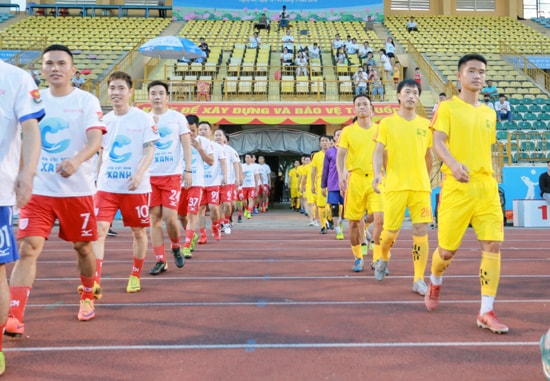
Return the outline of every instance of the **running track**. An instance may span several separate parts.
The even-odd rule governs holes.
[[[470,230],[457,257],[449,268],[442,290],[442,303],[437,311],[427,312],[422,298],[411,292],[412,272],[410,230],[404,229],[392,251],[391,274],[382,284],[375,281],[370,270],[357,274],[351,272],[352,260],[348,241],[336,241],[332,232],[325,236],[320,235],[318,228],[308,227],[304,216],[285,210],[276,210],[236,225],[232,235],[199,247],[183,269],[177,269],[170,258],[168,272],[154,278],[147,273],[155,261],[150,250],[142,278],[142,292],[128,295],[125,290],[131,263],[131,238],[128,231],[118,225],[119,236],[107,240],[103,285],[104,298],[96,304],[97,317],[88,323],[76,320],[78,304],[75,257],[70,244],[60,241],[55,230],[39,261],[37,278],[27,306],[25,337],[17,342],[3,341],[7,362],[6,380],[317,380],[543,380],[537,341],[550,325],[549,230],[507,228],[503,247],[502,276],[496,308],[498,314],[511,330],[508,335],[496,335],[476,327],[475,320],[479,304],[479,250],[474,235]],[[436,244],[436,230],[430,230],[431,250]]]

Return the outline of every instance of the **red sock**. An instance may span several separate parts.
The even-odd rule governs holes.
[[[199,231],[200,231],[200,235],[202,236],[206,236],[206,228],[200,228]]]
[[[195,232],[194,230],[188,229],[186,231],[186,235],[185,239],[184,248],[190,248],[191,242],[194,236]]]
[[[144,263],[145,258],[139,259],[135,257],[133,257],[133,266],[132,270],[131,275],[136,276],[139,278],[141,273],[142,268]]]
[[[0,332],[4,332],[5,324],[1,325],[0,326]],[[3,349],[2,346],[2,337],[0,337],[0,351],[1,353]]]
[[[165,255],[165,247],[163,243],[162,245],[153,247],[153,251],[157,262],[166,262]]]
[[[10,307],[9,312],[11,316],[17,318],[21,322],[23,322],[24,314],[25,307],[32,287],[26,286],[10,286]]]
[[[178,238],[170,238],[171,243],[171,247],[172,249],[176,249],[180,247],[180,236],[176,237]]]
[[[80,277],[83,288],[83,291],[81,295],[81,300],[90,299],[88,300],[93,300],[93,295],[94,277],[87,277],[81,274]]]
[[[99,285],[101,282],[101,275],[102,271],[103,259],[96,259],[96,267],[95,280]]]
[[[238,213],[238,217],[242,217],[242,210],[239,210]]]

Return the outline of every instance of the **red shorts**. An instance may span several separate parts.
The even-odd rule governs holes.
[[[19,219],[19,226],[17,234],[18,239],[30,236],[36,236],[43,237],[47,239],[56,220],[59,219],[59,237],[65,241],[76,242],[87,242],[97,240],[97,223],[94,211],[94,196],[63,197],[55,197],[39,195],[33,195],[30,201],[21,209]]]
[[[256,197],[256,192],[254,187],[244,187],[242,188],[243,196],[243,200],[250,198],[252,199]]]
[[[179,205],[178,210],[178,215],[183,216],[190,215],[188,214],[196,215],[198,214],[202,193],[202,187],[197,187],[193,186],[188,189],[181,188],[181,193]]]
[[[236,188],[235,184],[228,184],[220,187],[220,199],[222,203],[227,202],[231,202],[236,200]]]
[[[205,205],[209,204],[214,205],[219,205],[220,203],[220,186],[209,186],[203,188],[201,197],[201,201],[200,205]]]
[[[258,190],[257,194],[258,196],[264,194],[265,192],[264,185],[260,185],[258,186]]]
[[[178,208],[181,189],[181,175],[168,175],[166,176],[154,176],[150,177],[150,181],[152,189],[150,203],[150,208],[160,206],[171,209],[177,210]]]
[[[102,191],[98,191],[95,196],[95,200],[97,220],[103,222],[112,222],[119,208],[122,215],[124,226],[135,227],[147,227],[150,225],[149,212],[149,203],[150,193],[132,194],[113,193]]]
[[[244,201],[244,195],[243,190],[242,188],[238,188],[240,189],[236,190],[236,200],[242,201],[243,199]]]

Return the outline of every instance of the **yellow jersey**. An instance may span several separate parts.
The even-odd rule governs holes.
[[[347,155],[345,164],[345,168],[350,172],[358,173],[364,175],[372,175],[373,173],[372,161],[375,145],[374,137],[375,137],[377,126],[373,123],[369,129],[363,128],[356,123],[355,123],[344,128],[340,136],[338,147],[347,149]]]
[[[384,144],[387,155],[387,161],[384,187],[385,191],[399,191],[403,190],[424,191],[431,191],[430,179],[425,160],[426,152],[432,145],[432,133],[429,120],[417,115],[414,119],[409,121],[401,117],[398,113],[394,113],[394,115],[384,118],[379,123],[377,137],[377,142]]]
[[[291,168],[288,173],[289,182],[289,188],[298,188],[299,184],[299,174],[296,168]]]
[[[312,185],[311,178],[311,172],[312,166],[311,162],[303,166],[303,176],[306,176],[305,191],[307,193],[311,193],[311,183]]]
[[[447,135],[446,143],[450,152],[457,161],[463,164],[468,168],[470,177],[493,175],[492,156],[492,146],[496,141],[496,119],[494,110],[484,105],[474,106],[455,96],[453,98],[440,103],[432,120],[431,128],[436,131],[441,131]],[[444,174],[452,174],[450,168],[444,164],[441,169]]]
[[[324,164],[325,152],[321,150],[314,154],[311,164],[311,166],[316,168],[316,183],[315,185],[316,189],[321,189],[321,181],[323,169]]]

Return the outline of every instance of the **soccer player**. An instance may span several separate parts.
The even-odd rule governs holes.
[[[260,174],[261,184],[258,191],[258,201],[260,208],[260,212],[266,212],[269,206],[269,196],[272,185],[271,182],[271,170],[269,166],[265,161],[265,156],[258,156],[258,165]]]
[[[374,139],[376,130],[372,120],[372,103],[368,96],[361,94],[354,97],[354,108],[357,118],[356,122],[344,128],[339,139],[336,159],[340,191],[345,196],[344,216],[349,222],[349,238],[354,259],[353,272],[359,272],[363,270],[363,254],[361,246],[364,234],[363,219],[366,209],[373,215],[374,221],[373,231],[374,247],[374,252],[380,252],[380,234],[382,230],[383,218],[383,208],[382,195],[375,192],[372,186],[372,180],[374,173],[372,159],[375,147]]]
[[[105,245],[105,238],[116,213],[120,209],[124,224],[131,228],[133,240],[133,264],[126,289],[128,293],[140,292],[141,288],[140,282],[141,272],[147,251],[148,243],[146,228],[150,226],[149,205],[151,189],[149,167],[154,157],[155,142],[159,140],[159,133],[152,115],[129,105],[133,87],[132,79],[126,72],[113,72],[108,79],[108,94],[114,109],[104,117],[108,132],[104,139],[100,160],[95,205],[97,210],[98,230],[98,239],[94,244],[97,261],[96,282],[100,284]]]
[[[93,197],[95,190],[94,180],[95,170],[92,158],[100,148],[102,135],[106,132],[99,101],[95,96],[72,86],[71,79],[76,71],[71,51],[64,45],[50,45],[42,53],[42,73],[49,85],[47,89],[41,90],[35,99],[43,99],[46,116],[39,124],[42,138],[42,146],[31,200],[20,211],[18,235],[20,258],[13,268],[10,279],[10,315],[5,328],[5,335],[18,338],[24,334],[24,311],[36,274],[37,262],[56,220],[59,219],[59,237],[72,243],[77,255],[77,265],[80,275],[82,289],[78,319],[84,322],[95,317],[93,298],[95,259],[92,243],[97,237]]]
[[[199,237],[196,233],[197,228],[199,208],[204,186],[204,169],[205,165],[212,165],[214,161],[212,147],[209,140],[203,137],[198,135],[199,118],[195,115],[187,115],[187,119],[191,135],[192,156],[191,158],[192,186],[186,189],[182,183],[181,195],[178,210],[178,217],[185,228],[185,238],[183,250],[183,254],[185,258],[191,258]]]
[[[253,161],[252,154],[247,153],[245,156],[245,164],[242,165],[243,177],[242,188],[243,196],[242,198],[243,202],[244,216],[249,219],[251,218],[254,205],[254,201],[257,194],[260,181],[260,175],[256,165]],[[246,209],[244,204],[246,200]]]
[[[413,291],[424,296],[428,288],[424,280],[424,275],[429,253],[427,226],[432,220],[431,203],[431,188],[429,174],[432,164],[432,136],[428,120],[416,114],[416,108],[421,92],[421,86],[414,80],[404,80],[397,85],[397,96],[399,103],[399,110],[393,115],[382,119],[379,124],[373,161],[374,178],[373,185],[374,191],[381,194],[380,186],[383,180],[382,173],[385,151],[387,155],[384,186],[384,224],[380,239],[380,243],[382,258],[375,263],[374,277],[379,281],[383,281],[389,258],[389,253],[400,231],[406,208],[408,208],[412,223],[413,246],[412,251],[414,270]]]
[[[13,207],[21,208],[31,199],[33,180],[40,154],[40,131],[38,127],[38,121],[44,117],[44,107],[38,90],[32,77],[25,71],[0,60],[0,87],[4,92],[0,100],[0,114],[5,118],[0,139],[0,160],[2,168],[0,172],[0,182],[2,186],[0,190],[0,250],[3,254],[0,258],[0,329],[3,330],[7,321],[10,304],[10,292],[6,272],[6,263],[14,262],[19,258],[13,228]],[[2,351],[2,338],[0,335],[0,376],[4,374],[6,366],[4,355]],[[21,132],[24,137],[21,141]]]
[[[300,188],[304,198],[305,202],[305,215],[309,217],[309,226],[320,226],[319,222],[315,219],[316,215],[315,202],[314,194],[312,193],[311,172],[312,171],[311,158],[316,152],[315,150],[311,155],[304,158],[303,167],[301,174],[301,184]]]
[[[298,187],[299,179],[298,169],[300,165],[300,161],[295,160],[293,164],[293,168],[290,169],[288,173],[288,182],[290,197],[290,209],[298,211],[300,207],[300,200]]]
[[[481,304],[476,326],[490,330],[495,333],[507,333],[509,328],[498,320],[493,306],[497,292],[500,276],[500,247],[504,238],[502,213],[497,182],[493,175],[492,155],[491,146],[496,140],[496,122],[494,111],[479,102],[479,93],[483,87],[487,71],[487,63],[485,58],[478,54],[468,54],[459,59],[457,77],[461,85],[461,91],[459,95],[442,102],[432,120],[434,151],[443,162],[442,171],[444,175],[438,207],[438,246],[432,255],[430,283],[425,299],[427,310],[437,309],[444,272],[450,264],[461,243],[462,238],[467,228],[471,224],[480,243],[482,250],[480,268]]]
[[[311,166],[311,192],[313,193],[314,201],[313,207],[316,208],[320,223],[321,228],[320,233],[325,234],[327,233],[327,229],[326,204],[327,204],[326,195],[323,195],[321,184],[322,173],[325,157],[325,153],[330,145],[330,138],[325,135],[320,137],[319,144],[321,149],[313,155]]]
[[[218,129],[214,132],[215,142],[221,145],[225,153],[226,160],[225,161],[227,176],[227,183],[220,186],[220,200],[222,204],[221,214],[223,218],[224,233],[228,235],[231,234],[231,217],[233,212],[236,199],[236,191],[237,187],[240,182],[240,160],[237,151],[228,144],[228,139],[225,131]]]
[[[212,165],[205,164],[204,169],[204,186],[201,198],[201,203],[199,209],[198,223],[200,232],[198,243],[203,244],[207,243],[206,226],[206,206],[208,205],[210,212],[212,234],[215,240],[221,240],[220,226],[221,222],[220,203],[220,188],[227,183],[227,172],[225,151],[221,145],[214,141],[210,140],[212,133],[211,124],[206,121],[200,121],[198,131],[200,136],[205,138],[210,145],[213,153],[213,161]]]
[[[185,116],[178,112],[168,109],[169,95],[168,85],[161,81],[153,81],[147,86],[149,98],[152,105],[152,115],[156,123],[159,133],[159,139],[155,144],[154,158],[149,168],[151,187],[152,188],[149,211],[151,222],[151,241],[156,262],[149,272],[152,275],[157,275],[167,270],[162,224],[165,223],[176,265],[179,269],[184,266],[184,259],[180,245],[180,226],[177,216],[182,180],[182,171],[184,188],[189,188],[192,182],[191,169],[191,148],[190,133]],[[182,153],[187,166],[183,168]]]
[[[337,151],[336,144],[326,151],[323,166],[321,184],[323,195],[327,199],[327,203],[329,204],[335,227],[337,240],[343,240],[344,238],[342,222],[343,218],[340,218],[340,208],[344,203],[344,199],[340,192],[338,181],[338,172],[336,166],[336,159]],[[339,129],[334,132],[335,143],[338,144],[342,129]]]

